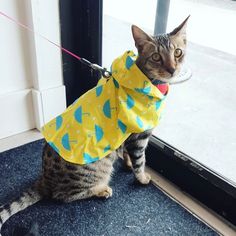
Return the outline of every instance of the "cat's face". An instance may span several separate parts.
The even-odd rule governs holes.
[[[148,78],[152,81],[156,79],[165,82],[170,82],[172,78],[178,74],[180,70],[183,60],[185,56],[186,42],[186,24],[189,16],[183,23],[176,28],[170,33],[156,36],[151,36],[147,34],[139,28],[133,25],[132,28],[133,37],[135,41],[135,44],[138,50],[138,57],[136,63],[137,65]]]

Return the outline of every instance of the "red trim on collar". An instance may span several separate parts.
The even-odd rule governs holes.
[[[160,91],[164,96],[168,91],[168,84],[166,83],[164,84],[159,84],[155,85]]]

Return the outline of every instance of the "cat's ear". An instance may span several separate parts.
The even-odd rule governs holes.
[[[180,25],[171,32],[169,34],[170,36],[181,37],[185,38],[186,36],[186,32],[187,22],[190,16],[190,14]]]
[[[137,48],[139,52],[139,54],[142,50],[144,45],[149,42],[151,42],[154,40],[151,37],[138,27],[134,25],[132,25],[132,32],[135,43],[135,45]]]

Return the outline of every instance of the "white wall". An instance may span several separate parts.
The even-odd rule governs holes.
[[[51,45],[46,41],[21,28],[10,21],[0,16],[0,97],[0,138],[7,137],[36,127],[39,128],[46,122],[65,109],[65,90],[63,83],[61,68],[61,55],[60,50]],[[54,41],[60,43],[60,39],[58,1],[54,0],[47,1],[43,0],[0,0],[0,11],[1,11],[26,24],[33,28],[37,31]]]
[[[32,79],[31,81],[32,72],[29,64],[30,60],[28,60],[30,56],[29,51],[26,44],[28,35],[23,32],[19,27],[13,24],[6,20],[2,17],[0,17],[0,52],[1,50],[0,59],[0,76],[1,82],[0,91],[0,95],[33,87],[32,86]],[[6,12],[10,15],[16,18],[21,18],[20,15],[24,10],[22,5],[18,4],[13,0],[0,0],[0,10]]]

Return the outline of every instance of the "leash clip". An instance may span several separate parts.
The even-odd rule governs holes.
[[[92,69],[100,71],[100,73],[101,73],[103,77],[108,78],[111,76],[111,71],[110,73],[107,69],[96,64],[91,64],[91,67]]]
[[[101,65],[94,64],[84,58],[81,58],[81,62],[86,65],[90,67],[94,70],[95,70],[99,71],[102,75],[103,77],[108,78],[111,76],[111,72],[109,72],[106,68],[99,66]]]

